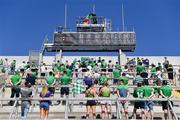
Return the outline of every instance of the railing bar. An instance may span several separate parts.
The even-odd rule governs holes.
[[[11,120],[13,114],[17,104],[17,99],[14,103],[12,110],[9,117],[9,120]]]
[[[175,120],[178,120],[178,118],[175,112],[174,113],[174,109],[169,99],[168,102],[168,103],[174,116],[175,118]],[[170,110],[169,109],[169,111],[170,111]]]

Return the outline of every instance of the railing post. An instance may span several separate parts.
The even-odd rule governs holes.
[[[1,98],[4,98],[4,91],[5,85],[3,85],[0,91],[1,95]],[[0,107],[3,107],[3,101],[0,102]]]
[[[121,119],[123,117],[121,115],[119,102],[118,98],[117,97],[116,104],[116,112],[117,120]]]
[[[16,106],[17,106],[17,99],[14,103],[12,110],[9,116],[9,120],[11,120],[13,114]]]
[[[66,96],[66,100],[65,113],[65,119],[67,120],[68,118],[68,110],[69,100],[69,96]]]
[[[175,119],[176,120],[178,120],[178,118],[175,112],[174,113],[174,109],[172,105],[170,100],[168,100],[168,104],[170,107],[169,113],[170,111],[172,115],[173,113],[173,115]],[[168,108],[169,108],[169,107],[168,106]]]

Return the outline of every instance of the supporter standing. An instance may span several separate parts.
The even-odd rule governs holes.
[[[145,110],[145,102],[143,101],[135,101],[134,105],[133,116],[134,114],[134,119],[136,119],[137,115],[137,109],[141,108],[139,109],[141,109],[142,119],[143,120],[147,119],[146,118],[144,108]],[[142,85],[142,83],[137,83],[137,88],[135,88],[133,95],[133,97],[141,99],[144,98],[144,91]]]
[[[32,86],[33,84],[33,86],[38,84],[38,82],[36,76],[35,77],[32,73],[28,73],[25,79],[25,81],[29,82],[29,84],[30,82]]]
[[[43,100],[44,98],[48,98],[53,95],[49,92],[51,91],[48,91],[48,87],[47,86],[43,86],[42,91],[40,94],[40,99],[41,97],[40,104],[40,118],[43,120],[47,120],[48,118],[49,111],[49,107],[51,103],[51,101],[49,100]]]
[[[108,81],[108,79],[105,72],[103,73],[102,74],[100,77],[99,81],[100,85],[104,85],[102,84],[106,81]]]
[[[7,66],[9,65],[8,59],[6,58],[5,57],[4,65]]]
[[[142,62],[139,62],[139,63],[136,68],[136,72],[139,73],[141,73],[144,69],[144,65],[143,67]]]
[[[72,78],[68,76],[67,75],[66,71],[64,71],[63,75],[60,79],[60,81],[61,85],[65,85],[67,86],[65,87],[61,87],[60,94],[61,92],[61,96],[62,98],[65,94],[67,98],[69,94],[69,87],[67,85],[70,85]]]
[[[169,65],[169,60],[168,62],[167,57],[164,57],[163,67],[165,71],[166,71]]]
[[[11,73],[14,74],[16,67],[16,60],[13,60],[10,65]]]
[[[170,64],[169,64],[167,69],[168,75],[168,79],[169,79],[171,84],[172,84],[176,83],[173,81],[174,77],[174,72],[173,74],[174,71],[173,66]]]
[[[111,60],[109,60],[108,65],[108,74],[109,78],[112,78],[112,74],[114,66],[114,65]]]
[[[117,87],[117,96],[120,98],[127,98],[129,96],[128,87],[126,84],[125,86],[123,82],[125,81],[121,80],[120,79],[119,84]],[[128,101],[124,100],[121,100],[120,103],[120,107],[121,115],[123,110],[124,110],[126,120],[128,120],[129,119],[128,114]]]
[[[110,118],[111,120],[112,115],[111,114],[111,101],[107,100],[104,100],[100,102],[101,104],[101,119],[105,119],[106,113],[107,115],[109,120]],[[108,85],[108,82],[107,81],[103,83],[103,87],[101,88],[100,89],[99,96],[105,98],[110,98],[110,89]]]
[[[104,59],[103,59],[101,63],[101,72],[106,72],[107,64]]]
[[[83,81],[81,79],[77,79],[73,84],[72,93],[73,91],[73,96],[75,97],[85,91],[85,86],[84,88]]]
[[[47,86],[51,86],[47,88],[49,89],[48,90],[53,94],[55,93],[55,86],[52,85],[55,85],[56,81],[56,80],[53,73],[51,72],[53,71],[50,71],[48,76],[45,78],[45,82]]]
[[[127,76],[126,78],[126,73],[122,73],[122,77],[120,77],[120,80],[123,80],[123,84],[126,85],[128,85],[129,78]]]
[[[22,120],[26,120],[27,116],[27,114],[29,110],[31,103],[31,101],[29,100],[32,96],[32,89],[29,88],[31,88],[31,84],[29,82],[25,82],[24,86],[25,84],[25,86],[21,88],[21,93],[20,91],[21,95],[22,100],[23,99],[21,103],[21,114]]]
[[[87,100],[86,107],[86,119],[89,119],[90,118],[90,114],[92,111],[93,119],[96,119],[96,101],[94,100]],[[95,90],[93,83],[92,85],[87,87],[86,89],[85,96],[88,98],[92,98],[96,97],[96,88]]]
[[[148,79],[145,79],[143,83],[144,83],[143,92],[144,90],[144,98],[146,98],[151,99],[154,95],[154,89],[151,87],[149,85]],[[150,101],[145,101],[145,107],[146,111],[149,111],[150,113],[151,120],[155,119],[153,118],[154,116],[153,109],[153,105],[154,105],[153,101],[149,100]]]
[[[117,84],[119,80],[120,75],[121,77],[121,70],[120,69],[116,67],[113,71],[113,84],[116,85],[117,85]]]
[[[85,76],[85,78],[83,80],[86,86],[87,85],[92,85],[93,83],[93,79],[87,76]]]
[[[10,78],[10,83],[12,86],[11,90],[11,94],[10,98],[14,98],[14,96],[19,97],[20,90],[19,86],[21,82],[21,78],[18,72],[16,71],[14,75]],[[14,103],[14,101],[10,101],[9,104],[9,105],[13,105]]]
[[[173,90],[171,86],[169,86],[167,80],[163,80],[163,84],[160,88],[160,95],[164,98],[172,98],[173,96],[172,92]],[[168,120],[168,110],[170,110],[172,117],[173,120],[174,120],[174,116],[172,112],[168,101],[162,101],[162,108],[164,112],[164,119],[167,120]],[[173,102],[171,102],[171,103],[173,107]]]
[[[95,72],[93,75],[94,82],[95,80],[98,84],[100,77],[100,75],[96,69]]]

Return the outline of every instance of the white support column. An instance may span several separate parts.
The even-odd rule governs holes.
[[[118,59],[119,64],[121,65],[121,56],[122,52],[120,48],[119,50]]]
[[[58,52],[55,57],[55,61],[56,63],[59,59],[60,62],[62,62],[62,54],[63,52],[61,48],[59,52],[59,54]]]

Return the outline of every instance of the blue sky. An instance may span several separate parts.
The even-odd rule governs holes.
[[[136,33],[137,46],[134,53],[126,53],[130,55],[180,55],[180,0],[6,0],[0,0],[0,55],[28,55],[29,50],[38,50],[40,47],[44,37],[47,35],[50,40],[53,38],[53,32],[56,26],[60,25],[64,25],[64,3],[67,1],[68,7],[68,18],[67,23],[69,28],[74,29],[75,27],[75,20],[76,16],[82,16],[87,14],[92,11],[92,7],[95,2],[96,6],[96,14],[107,18],[112,19],[112,26],[114,31],[118,30],[122,28],[121,19],[121,5],[122,1],[123,1],[124,5],[125,17],[125,25],[128,31],[134,28]],[[73,53],[69,53],[66,55],[73,55]],[[91,52],[89,55],[93,55]],[[108,53],[104,53],[105,56]],[[112,55],[110,52],[108,55]]]

